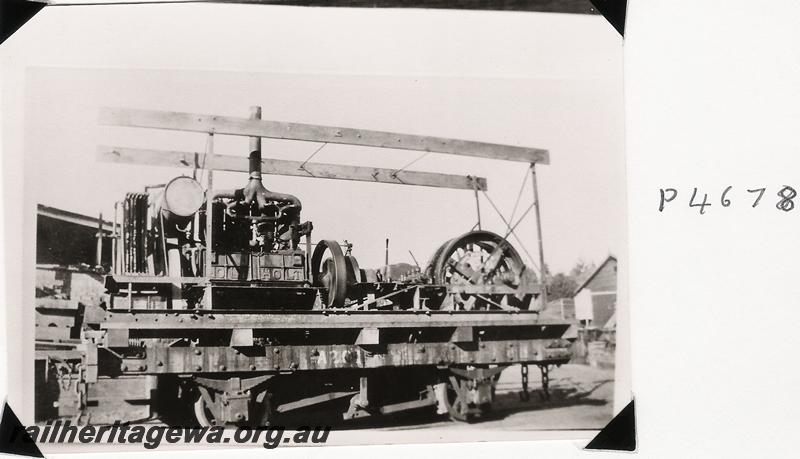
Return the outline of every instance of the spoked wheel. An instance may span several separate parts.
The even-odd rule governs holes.
[[[465,392],[463,389],[463,382],[458,380],[455,376],[451,376],[447,385],[447,389],[445,401],[449,416],[452,420],[462,422],[468,422],[471,418]]]
[[[199,386],[198,395],[193,407],[194,409],[195,418],[200,427],[224,426],[226,424],[219,420],[215,413],[219,410],[221,403],[219,399],[219,394]],[[268,426],[272,424],[275,413],[269,391],[263,390],[251,402],[250,417],[249,421],[231,423],[231,425]]]
[[[320,240],[313,253],[311,262],[312,278],[314,286],[325,288],[328,292],[327,299],[327,307],[334,308],[342,307],[345,303],[346,299],[347,277],[347,261],[339,245],[336,241],[326,240]]]
[[[200,388],[197,399],[194,404],[194,410],[195,418],[200,427],[209,427],[223,425],[225,425],[218,421],[214,413],[214,403],[208,401],[202,392],[207,390],[203,388]],[[213,393],[210,393],[209,396],[213,397]]]
[[[470,397],[470,391],[476,390],[475,381],[454,376],[450,376],[447,385],[445,401],[449,416],[452,420],[460,422],[473,422],[483,417],[492,410],[492,405],[491,400],[481,403],[471,403],[470,400],[474,400],[474,395]]]
[[[452,239],[439,248],[431,261],[430,272],[435,283],[442,285],[450,285],[507,286],[515,288],[530,280],[531,273],[527,270],[522,259],[513,246],[497,234],[487,231],[471,231],[457,238]],[[454,294],[456,303],[463,309],[485,309],[495,306],[503,308],[509,306],[520,308],[528,308],[532,295],[485,294],[476,295],[462,294]]]

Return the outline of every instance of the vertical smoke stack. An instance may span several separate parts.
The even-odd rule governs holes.
[[[250,147],[249,162],[249,173],[250,179],[262,181],[261,170],[261,163],[262,141],[261,137],[250,137],[249,140]],[[252,106],[250,109],[250,119],[259,120],[262,118],[262,110],[260,106]]]
[[[98,220],[98,230],[96,236],[97,239],[96,244],[96,261],[95,266],[102,266],[103,236],[103,216],[100,212]]]
[[[385,261],[384,276],[385,281],[389,281],[388,277],[389,269],[389,238],[386,238],[385,243]]]

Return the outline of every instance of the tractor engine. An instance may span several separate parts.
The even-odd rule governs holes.
[[[203,278],[218,287],[218,299],[224,303],[244,304],[248,307],[259,307],[257,290],[251,290],[249,295],[237,294],[236,287],[282,286],[287,287],[310,287],[306,251],[299,247],[304,235],[308,244],[312,226],[310,222],[300,224],[301,202],[296,196],[269,191],[263,185],[259,166],[254,162],[247,185],[242,188],[229,190],[215,190],[210,197],[197,180],[186,176],[176,177],[156,192],[128,193],[122,203],[121,247],[115,250],[114,274],[129,276],[163,276],[173,284],[173,290],[162,298],[175,306],[186,302],[185,307],[198,307],[204,294],[202,286],[193,284],[191,278]],[[241,297],[253,299],[242,302]]]
[[[239,281],[288,282],[304,283],[307,279],[305,252],[298,248],[302,236],[310,236],[311,223],[300,224],[301,201],[292,195],[269,191],[263,185],[258,165],[252,165],[248,185],[240,189],[215,191],[212,203],[211,271],[208,275],[211,279]],[[204,223],[205,211],[200,211]]]

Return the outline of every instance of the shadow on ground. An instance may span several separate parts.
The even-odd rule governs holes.
[[[587,429],[600,428],[611,419],[614,382],[613,371],[598,369],[582,365],[567,365],[551,373],[549,398],[541,388],[541,380],[538,374],[531,373],[529,399],[524,402],[521,397],[521,378],[517,367],[508,368],[497,385],[495,400],[490,411],[473,421],[480,423],[485,422],[488,427],[530,430],[551,429]],[[342,420],[342,415],[350,401],[346,398],[315,406],[312,410],[301,410],[281,415],[273,423],[291,430],[303,426],[330,426],[334,430],[351,430],[368,429],[407,430],[456,427],[465,423],[452,423],[447,415],[437,415],[435,408],[431,406],[390,415],[366,417],[354,420]]]
[[[532,390],[528,401],[521,400],[521,387],[496,394],[496,398],[491,410],[481,417],[475,419],[476,422],[497,421],[519,413],[544,411],[567,407],[604,407],[610,404],[610,400],[602,396],[597,396],[598,390],[609,388],[613,390],[614,379],[605,379],[588,382],[579,381],[572,377],[558,379],[557,384],[550,388],[548,400],[541,389]],[[354,420],[344,421],[333,416],[324,420],[337,430],[348,430],[378,428],[396,428],[415,429],[428,428],[435,424],[449,421],[448,415],[437,415],[432,407],[387,416],[371,417]],[[289,426],[299,424],[288,422]]]

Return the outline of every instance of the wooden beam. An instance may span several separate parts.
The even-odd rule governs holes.
[[[257,312],[242,312],[219,314],[203,314],[192,320],[191,327],[197,329],[227,329],[238,328],[271,329],[412,328],[442,327],[449,328],[461,326],[484,327],[530,327],[524,332],[534,335],[547,332],[566,331],[574,322],[551,318],[540,318],[538,313],[533,311],[457,311],[426,311],[425,315],[417,311],[381,311],[316,310],[303,312],[289,312],[272,311],[268,314]],[[102,324],[103,329],[119,328],[142,329],[188,327],[183,321],[193,311],[162,310],[166,315],[146,310],[138,311],[135,315],[124,309],[119,309],[105,312],[106,319]]]
[[[296,161],[262,158],[262,174],[268,174],[372,182],[473,190],[473,184],[480,190],[489,190],[486,178],[404,170],[398,172],[392,169],[319,163],[304,163]],[[113,147],[100,145],[97,151],[97,160],[104,162],[183,168],[195,168],[248,173],[248,158],[243,156],[214,155],[209,158],[203,153]]]
[[[162,129],[209,133],[319,142],[432,152],[474,157],[545,164],[550,163],[548,150],[463,140],[338,127],[198,114],[117,108],[101,108],[98,123],[106,125]]]

